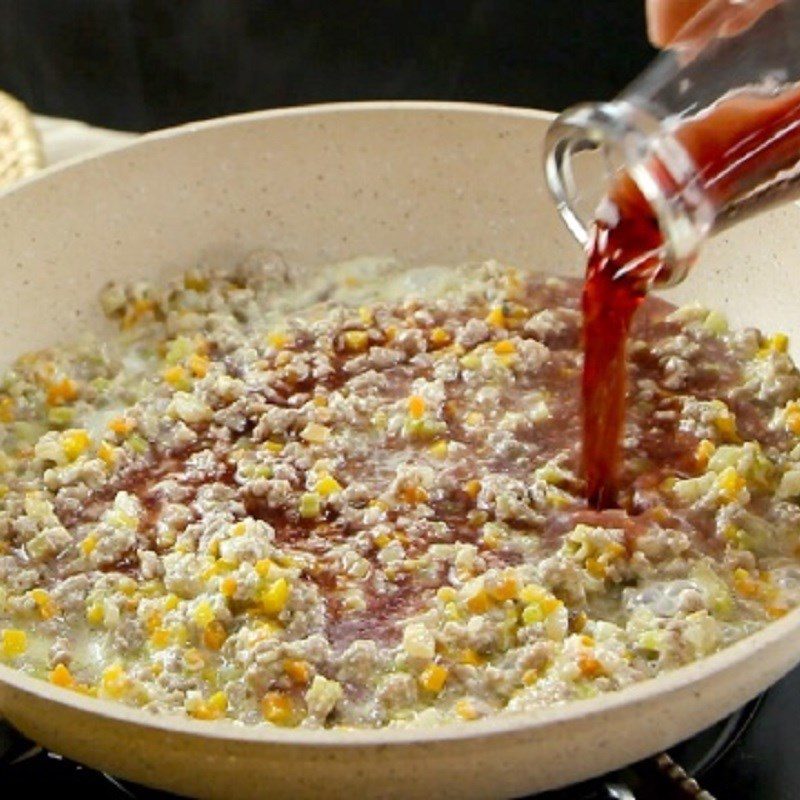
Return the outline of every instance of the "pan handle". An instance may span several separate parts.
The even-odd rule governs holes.
[[[615,774],[613,778],[603,784],[602,790],[607,800],[680,800],[715,800],[711,794],[700,787],[696,780],[688,775],[685,770],[666,753],[661,754],[633,765]]]

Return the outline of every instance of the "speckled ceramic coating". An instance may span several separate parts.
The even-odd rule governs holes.
[[[406,261],[453,263],[490,256],[547,271],[578,274],[582,256],[556,220],[538,168],[547,116],[537,112],[443,104],[367,104],[280,111],[223,120],[150,136],[122,150],[51,171],[0,196],[0,290],[5,298],[0,335],[6,357],[56,341],[100,319],[88,319],[97,290],[108,280],[160,279],[208,258],[234,260],[259,247],[275,248],[291,263],[319,265],[366,253],[399,255]],[[661,749],[724,715],[782,675],[800,658],[800,612],[793,611],[761,632],[708,659],[606,697],[528,714],[418,731],[265,730],[160,717],[70,693],[0,667],[0,710],[25,734],[66,755],[139,782],[201,797],[318,796],[405,797],[512,797],[575,781]],[[787,208],[744,225],[708,247],[702,264],[673,299],[696,299],[727,312],[735,324],[751,324],[799,336],[792,312],[797,282],[789,268],[797,259],[797,209]]]

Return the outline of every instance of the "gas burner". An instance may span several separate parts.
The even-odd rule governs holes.
[[[786,800],[800,796],[800,739],[790,735],[800,714],[800,671],[799,667],[768,692],[724,720],[660,756],[637,763],[602,778],[538,796],[536,800],[641,800],[655,797],[661,800],[708,800],[758,796],[760,800]],[[101,800],[178,800],[175,796],[119,780],[48,752],[25,739],[0,721],[0,785],[7,787],[24,787],[27,795],[34,797],[57,791],[68,794],[72,791]]]
[[[538,800],[634,800],[657,797],[661,800],[713,800],[712,796],[695,781],[721,762],[743,737],[758,714],[764,697],[759,697],[725,719],[675,747],[669,752],[637,763],[598,779],[539,796]]]

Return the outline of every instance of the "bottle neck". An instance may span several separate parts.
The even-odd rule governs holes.
[[[716,217],[715,207],[700,181],[695,163],[681,142],[661,124],[658,118],[623,101],[576,106],[561,114],[552,124],[547,136],[545,168],[547,181],[561,215],[570,231],[584,247],[588,246],[596,220],[608,222],[618,204],[614,194],[631,181],[648,203],[661,231],[663,247],[660,255],[664,265],[657,280],[660,285],[673,285],[683,279],[694,262],[701,246],[714,229]]]

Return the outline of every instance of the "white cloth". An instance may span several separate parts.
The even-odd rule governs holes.
[[[126,143],[137,136],[132,133],[93,127],[78,121],[37,115],[33,118],[42,139],[46,166],[65,160]]]

